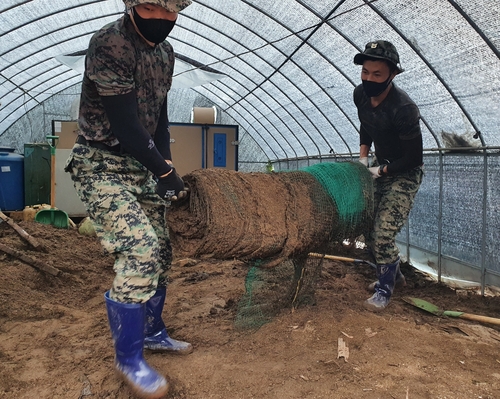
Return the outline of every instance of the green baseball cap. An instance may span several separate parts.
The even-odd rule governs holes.
[[[387,41],[382,40],[378,40],[367,43],[363,52],[355,55],[354,59],[354,63],[358,65],[363,65],[364,61],[368,59],[368,60],[379,59],[388,61],[393,64],[398,72],[399,74],[405,70],[400,67],[399,55],[394,45]]]
[[[144,4],[148,3],[160,6],[164,8],[168,11],[177,13],[179,12],[191,4],[193,2],[190,0],[122,0],[127,8],[131,8],[135,6],[140,4]]]

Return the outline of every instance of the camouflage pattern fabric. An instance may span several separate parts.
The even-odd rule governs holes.
[[[153,295],[158,287],[167,286],[167,273],[170,268],[172,257],[172,250],[165,220],[166,204],[155,192],[155,182],[151,173],[133,157],[115,154],[76,143],[64,169],[70,173],[77,193],[84,204],[94,225],[97,235],[105,251],[115,256],[114,270],[116,275],[109,295],[113,300],[124,303],[144,303]]]
[[[181,11],[193,2],[190,0],[123,0],[126,7],[129,8],[136,6],[136,5],[148,3],[158,5],[164,8],[170,12],[179,12]]]
[[[172,46],[166,41],[153,47],[149,46],[137,33],[128,14],[102,28],[93,35],[90,41],[85,62],[86,66],[83,78],[78,125],[81,134],[88,140],[100,141],[111,146],[118,144],[118,140],[114,136],[101,101],[100,96],[109,96],[126,94],[135,90],[137,96],[139,120],[153,138],[157,127],[161,109],[171,85],[175,59]]]
[[[366,244],[371,248],[377,264],[387,264],[394,263],[398,258],[399,254],[399,250],[395,242],[397,234],[399,233],[406,222],[414,202],[415,196],[420,186],[423,175],[423,169],[419,167],[406,172],[402,172],[395,175],[388,175],[382,176],[374,181],[375,186],[374,201],[375,208],[374,225]]]

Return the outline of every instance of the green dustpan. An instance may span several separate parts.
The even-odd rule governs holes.
[[[61,210],[55,209],[55,159],[56,141],[58,140],[59,136],[47,136],[47,139],[51,141],[51,192],[50,196],[51,204],[51,209],[44,209],[39,211],[35,216],[35,221],[44,224],[49,224],[54,226],[58,228],[69,228],[69,218],[66,212]]]
[[[35,221],[44,224],[49,224],[55,227],[60,228],[69,228],[69,218],[66,212],[56,209],[45,209],[39,211],[35,216]]]

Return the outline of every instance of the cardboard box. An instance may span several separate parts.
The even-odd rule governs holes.
[[[62,121],[52,120],[52,134],[55,136],[59,136],[59,140],[57,144],[57,149],[72,149],[78,134],[78,126],[77,121]]]

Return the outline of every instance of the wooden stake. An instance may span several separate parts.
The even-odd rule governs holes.
[[[39,250],[43,248],[39,242],[33,237],[30,235],[16,223],[10,218],[0,211],[0,219],[1,219],[11,226],[20,236],[36,249]]]
[[[35,268],[50,274],[54,276],[58,276],[61,272],[60,270],[54,267],[47,265],[36,259],[30,257],[16,250],[5,245],[0,243],[0,251],[4,252],[19,259]]]

